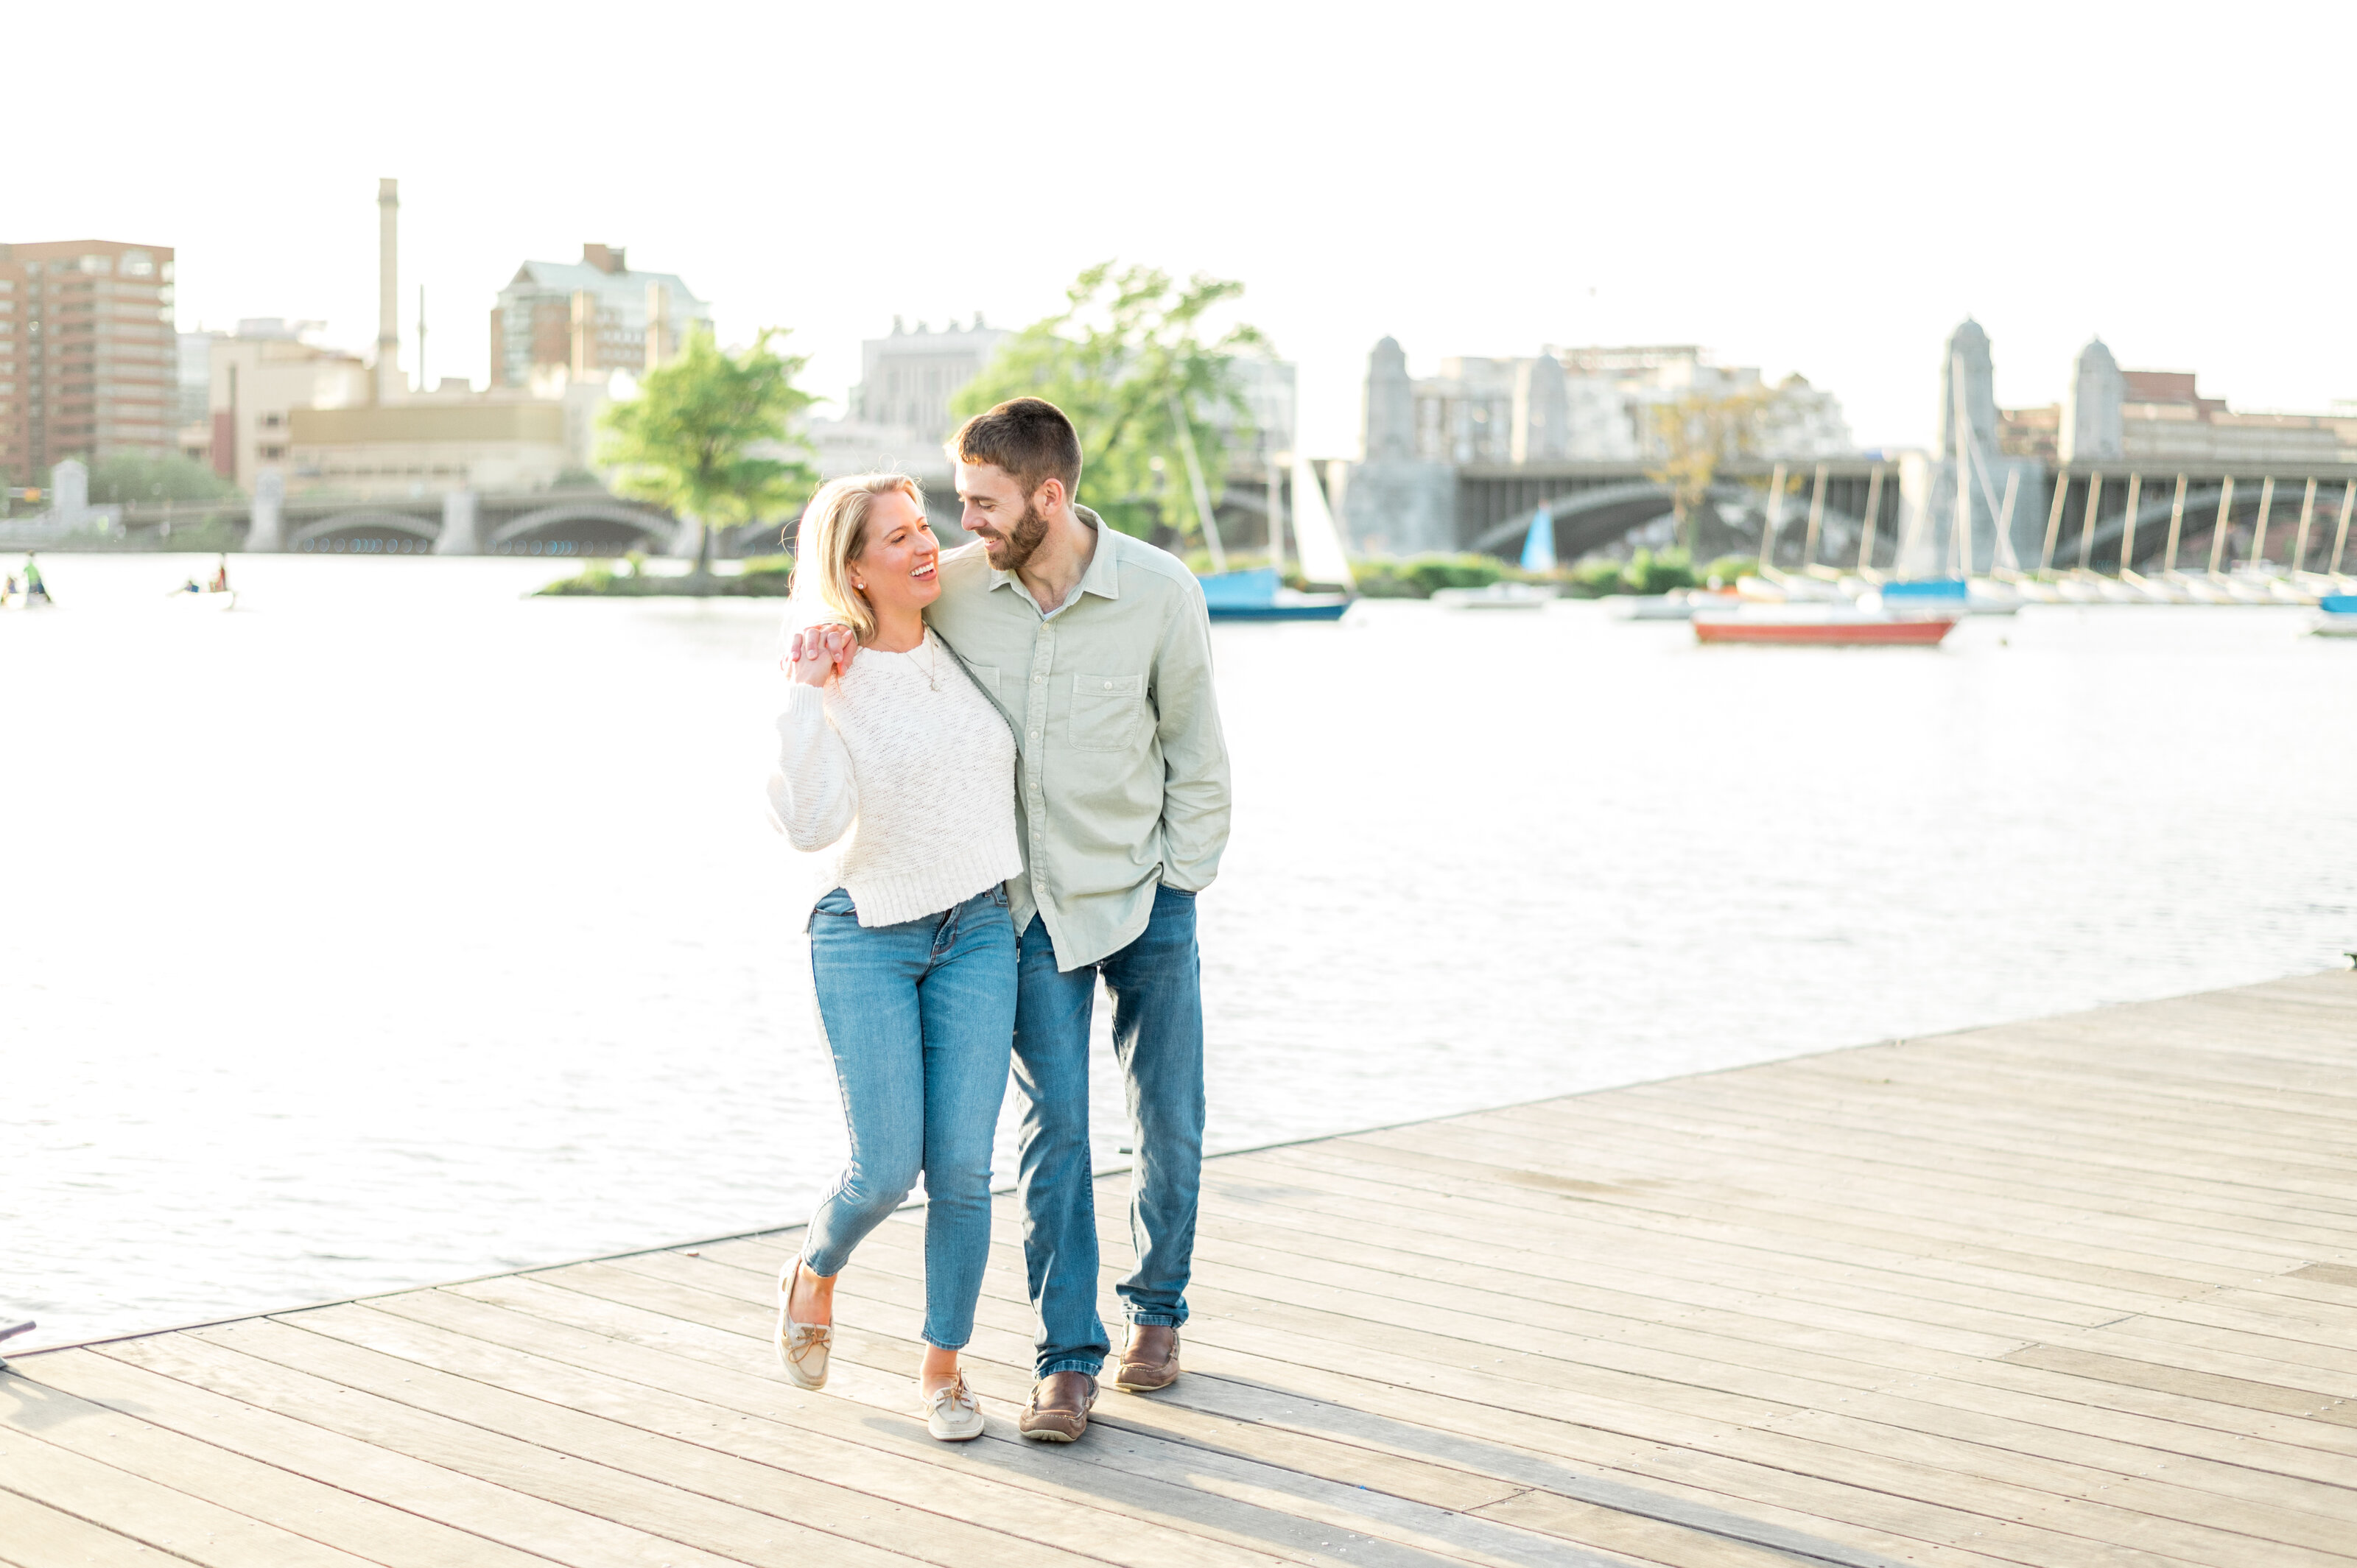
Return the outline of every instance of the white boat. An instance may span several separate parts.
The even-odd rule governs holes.
[[[2309,630],[2312,635],[2339,638],[2357,638],[2357,594],[2325,595],[2319,601],[2319,612],[2310,624]]]
[[[1703,589],[1672,591],[1659,596],[1612,596],[1608,601],[1613,618],[1628,621],[1662,621],[1681,622],[1690,620],[1699,610],[1735,607],[1742,602],[1733,593]]]
[[[1966,607],[1969,614],[1976,616],[2007,616],[2018,614],[2024,601],[2023,596],[2011,584],[1989,577],[1974,577],[1967,582]]]
[[[199,592],[178,591],[167,596],[170,601],[177,604],[186,612],[224,612],[234,608],[238,596],[235,589],[219,590],[207,589]]]
[[[1450,608],[1467,610],[1542,609],[1558,595],[1555,585],[1501,581],[1478,588],[1444,588],[1434,591],[1430,602]]]

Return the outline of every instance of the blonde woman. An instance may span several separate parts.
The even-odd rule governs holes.
[[[959,1370],[958,1353],[970,1337],[989,1246],[991,1146],[1007,1078],[1017,997],[1016,943],[1005,883],[1022,870],[1014,816],[1016,741],[1003,716],[922,618],[939,592],[939,550],[916,482],[901,475],[867,475],[828,482],[803,512],[791,629],[817,627],[793,642],[786,706],[776,721],[780,752],[767,789],[773,822],[799,850],[823,852],[808,928],[818,1009],[849,1126],[850,1163],[811,1219],[801,1255],[780,1281],[777,1345],[788,1377],[805,1390],[826,1383],[835,1279],[860,1241],[924,1179],[926,1316],[919,1396],[931,1434],[948,1442],[980,1436],[984,1419]]]

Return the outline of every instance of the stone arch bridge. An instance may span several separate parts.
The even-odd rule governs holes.
[[[1673,490],[1637,464],[1576,463],[1461,467],[1458,477],[1458,520],[1461,549],[1510,555],[1516,553],[1536,511],[1544,507],[1552,516],[1557,557],[1566,563],[1608,547],[1673,510]],[[1823,525],[1828,537],[1857,542],[1869,504],[1878,513],[1876,559],[1884,561],[1896,548],[1902,505],[1898,465],[1868,458],[1826,459]],[[1757,547],[1761,513],[1776,465],[1749,460],[1722,464],[1708,492],[1703,528],[1706,554],[1714,534],[1724,548]],[[1814,492],[1818,462],[1798,461],[1786,465],[1786,494],[1779,529],[1780,556],[1799,552]]]
[[[503,494],[464,491],[403,499],[283,499],[266,491],[224,503],[131,508],[123,519],[127,527],[155,527],[208,517],[247,524],[246,551],[332,554],[467,554],[611,556],[636,551],[668,553],[693,534],[673,514],[660,508],[618,499],[601,489],[584,488]]]

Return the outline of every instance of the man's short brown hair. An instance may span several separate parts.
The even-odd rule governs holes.
[[[1077,433],[1070,419],[1055,404],[1036,397],[1018,397],[1003,403],[961,424],[947,445],[958,463],[995,466],[1015,478],[1028,498],[1050,478],[1062,480],[1068,502],[1075,498],[1082,468],[1082,455]]]

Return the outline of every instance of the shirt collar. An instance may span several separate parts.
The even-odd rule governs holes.
[[[1124,536],[1105,525],[1101,518],[1089,508],[1075,505],[1074,512],[1095,531],[1097,539],[1091,559],[1074,592],[1055,612],[1042,611],[1043,615],[1062,612],[1075,603],[1081,594],[1087,593],[1109,599],[1118,599],[1117,540]],[[1017,572],[991,567],[990,581],[992,590],[1020,582]],[[1021,589],[1027,598],[1030,597],[1028,588]]]

